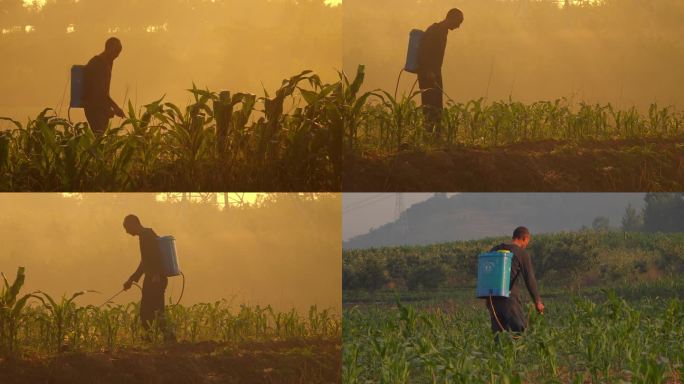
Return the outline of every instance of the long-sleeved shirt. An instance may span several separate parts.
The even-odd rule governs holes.
[[[492,248],[491,252],[495,252],[501,250],[507,250],[513,253],[514,257],[513,256],[511,267],[510,296],[514,296],[519,298],[521,288],[520,287],[522,283],[521,280],[523,280],[529,293],[535,302],[541,301],[538,291],[537,284],[530,256],[525,250],[514,244],[501,244]]]
[[[94,109],[107,110],[111,107],[110,88],[111,78],[113,63],[100,55],[96,55],[89,61],[85,67],[84,74],[83,92],[84,107]]]
[[[157,234],[150,228],[144,228],[139,235],[139,240],[141,256],[141,261],[135,272],[131,275],[130,279],[137,282],[144,273],[147,276],[155,274],[159,275],[163,278],[163,270],[162,257]]]
[[[448,28],[439,23],[434,23],[425,32],[422,37],[418,53],[418,72],[423,74],[430,73],[441,73],[441,69],[443,62],[447,42]]]

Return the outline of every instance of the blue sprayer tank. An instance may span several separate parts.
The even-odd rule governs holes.
[[[414,29],[410,33],[407,54],[406,62],[404,70],[411,73],[417,73],[418,69],[418,56],[420,44],[424,33],[422,30]]]
[[[504,250],[479,254],[478,261],[477,294],[477,298],[485,298],[490,296],[497,297],[509,297],[510,293],[510,278],[513,253]]]
[[[71,91],[70,108],[83,108],[83,89],[84,75],[85,65],[73,65],[71,69]]]
[[[162,265],[165,273],[167,277],[177,276],[181,274],[178,263],[176,250],[175,243],[175,238],[172,236],[163,236],[158,239],[162,257]]]

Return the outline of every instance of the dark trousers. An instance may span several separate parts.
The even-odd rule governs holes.
[[[506,331],[517,333],[521,333],[525,331],[526,326],[522,308],[522,304],[519,298],[515,296],[508,297],[510,298],[493,297],[491,303],[488,297],[486,300],[486,304],[490,314],[491,326],[492,331],[495,335],[495,340],[498,341],[498,333]],[[497,316],[492,312],[494,310]]]
[[[424,73],[418,73],[418,80],[421,93],[421,100],[425,123],[425,127],[428,132],[432,132],[437,131],[438,134],[441,129],[441,125],[443,110],[443,85],[441,71],[436,71],[434,80],[428,79],[428,75]]]
[[[89,124],[91,129],[97,138],[98,137],[102,136],[108,125],[111,116],[110,112],[102,108],[98,108],[86,107],[85,112],[86,118]]]
[[[168,281],[167,277],[162,277],[156,282],[152,282],[146,275],[142,289],[142,297],[140,309],[140,318],[145,331],[149,331],[154,321],[156,321],[166,340],[172,339],[173,335],[170,330],[164,316],[165,305],[164,296]]]

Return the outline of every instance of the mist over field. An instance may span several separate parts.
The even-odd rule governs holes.
[[[158,201],[156,194],[88,194],[66,197],[60,194],[1,194],[0,199],[0,241],[0,269],[12,282],[18,266],[26,266],[26,284],[24,291],[42,290],[55,297],[88,289],[98,290],[102,294],[90,293],[77,299],[78,304],[101,304],[109,297],[120,290],[124,281],[134,272],[140,260],[138,238],[128,235],[122,226],[123,218],[130,213],[138,214],[144,226],[153,228],[159,236],[170,235],[175,236],[179,264],[186,277],[185,293],[182,300],[183,305],[227,299],[235,308],[242,304],[270,306],[285,312],[293,307],[305,312],[312,305],[339,311],[341,303],[341,196],[334,194],[261,194],[256,205],[230,206],[222,210],[217,207],[223,195],[204,195],[205,203],[193,200]],[[171,277],[166,293],[176,301],[181,290],[181,277]],[[134,287],[115,299],[116,304],[140,300],[140,291]]]
[[[327,82],[335,81],[341,65],[342,8],[335,1],[253,0],[123,0],[114,2],[102,0],[44,0],[38,1],[0,0],[0,87],[0,115],[22,120],[39,112],[46,107],[56,108],[62,116],[66,115],[69,98],[67,83],[72,64],[83,64],[103,50],[106,39],[113,36],[121,38],[124,50],[114,64],[110,94],[120,106],[129,100],[139,107],[166,95],[166,100],[184,106],[192,97],[186,90],[193,85],[215,91],[250,92],[262,96],[264,88],[272,94],[280,85],[282,80],[308,69],[315,71]],[[72,120],[85,120],[81,109],[72,111]]]
[[[404,65],[409,33],[414,28],[424,30],[433,23],[443,20],[448,10],[453,7],[461,8],[466,18],[462,27],[449,33],[443,70],[445,90],[457,103],[486,97],[490,101],[511,99],[524,102],[567,98],[572,102],[609,103],[621,107],[637,106],[642,110],[654,102],[662,106],[672,105],[681,108],[684,103],[684,95],[679,88],[684,80],[684,41],[680,38],[684,33],[684,2],[669,0],[544,1],[522,0],[505,1],[493,0],[345,0],[344,5],[344,70],[352,75],[360,63],[366,65],[366,90],[380,88],[393,92],[399,71]],[[413,74],[404,73],[398,93],[408,93],[416,78]]]

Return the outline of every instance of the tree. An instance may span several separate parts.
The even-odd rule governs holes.
[[[637,213],[630,203],[625,210],[625,214],[622,220],[622,227],[623,231],[628,232],[640,232],[643,228],[643,215]]]
[[[643,230],[646,232],[662,232],[667,233],[680,232],[684,232],[684,193],[648,193],[645,198],[646,205],[643,214]]]

